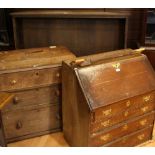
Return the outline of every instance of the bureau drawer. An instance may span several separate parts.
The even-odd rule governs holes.
[[[33,105],[50,104],[57,103],[61,101],[61,86],[59,83],[58,85],[54,85],[46,87],[37,88],[28,90],[13,92],[15,96],[12,103],[7,105],[3,110],[3,113],[9,111],[15,110],[18,109],[22,109],[26,106]]]
[[[103,107],[96,110],[95,111],[95,119],[96,121],[101,119],[104,118],[110,117],[115,115],[125,110],[126,109],[132,108],[135,107],[135,108],[137,107],[141,107],[143,104],[148,103],[155,103],[155,97],[154,99],[155,92],[151,92],[140,96],[134,97],[130,99],[115,103],[114,104]]]
[[[32,88],[46,86],[53,84],[60,83],[61,81],[61,69],[60,67],[56,67],[54,68],[38,69],[25,71],[15,72],[3,74],[0,74],[0,91],[9,91],[30,88]]]
[[[113,117],[108,118],[106,119],[102,119],[92,122],[92,121],[91,119],[90,128],[90,133],[94,133],[104,129],[108,127],[112,126],[118,123],[122,122],[131,118],[132,118],[142,115],[146,113],[154,110],[155,108],[155,104],[153,103],[149,103],[147,104],[147,103],[145,104],[141,107],[135,108],[131,108],[122,112],[118,114]]]
[[[96,133],[90,135],[89,144],[91,146],[101,146],[112,141],[117,139],[121,137],[129,134],[146,127],[148,126],[152,126],[154,121],[154,112],[153,112],[146,114],[142,116],[135,118],[132,120],[126,121],[128,122],[122,123],[120,124],[103,131]]]
[[[117,139],[117,140],[107,144],[104,146],[113,147],[131,147],[136,146],[147,141],[152,139],[152,134],[153,126],[152,126],[145,128],[141,130],[131,134],[127,136],[121,137],[123,138]]]
[[[39,106],[36,110],[36,108],[29,109],[24,111],[20,110],[13,112],[5,113],[7,114],[3,115],[4,130],[5,132],[6,137],[10,142],[10,139],[28,135],[33,134],[37,134],[35,133],[51,130],[60,129],[61,125],[61,119],[59,115],[60,111],[60,107],[57,105],[52,105],[48,106]]]

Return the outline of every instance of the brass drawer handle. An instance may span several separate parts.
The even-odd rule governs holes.
[[[128,129],[128,125],[126,123],[122,128],[122,130],[127,130]]]
[[[139,124],[143,126],[146,125],[147,121],[145,118],[144,120],[142,120],[138,123],[141,123]]]
[[[110,120],[106,120],[108,121],[101,122],[101,125],[105,127],[109,126],[110,124]]]
[[[143,134],[139,135],[136,137],[140,140],[143,140],[145,137],[145,135]]]
[[[19,99],[16,95],[13,100],[14,105],[15,104],[18,104],[19,103]]]
[[[110,134],[106,134],[106,135],[100,137],[100,140],[105,141],[109,140],[110,136]]]
[[[111,115],[112,111],[112,109],[107,109],[109,110],[102,111],[102,114],[106,116]]]
[[[12,80],[11,83],[13,85],[17,83],[17,81],[16,80]]]
[[[147,106],[142,108],[141,109],[142,112],[145,112],[150,108]]]
[[[126,105],[128,108],[131,104],[130,100],[129,99],[126,103]]]
[[[112,65],[115,69],[117,73],[118,72],[120,71],[120,63],[117,63]]]
[[[22,124],[19,120],[16,125],[16,129],[18,129],[18,130],[22,128]]]
[[[151,96],[149,95],[145,96],[144,95],[143,100],[144,102],[148,102],[151,98]]]
[[[129,112],[127,111],[126,112],[125,110],[124,115],[126,118],[129,114]]]

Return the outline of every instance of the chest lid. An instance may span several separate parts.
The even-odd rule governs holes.
[[[92,63],[88,65],[82,67],[80,66],[74,67],[74,71],[79,83],[82,90],[91,110],[117,102],[148,92],[155,90],[155,74],[146,56],[145,56],[141,54],[133,54],[133,52],[130,56],[130,54],[113,58],[108,59],[108,58],[98,61]]]
[[[9,102],[13,99],[14,95],[12,94],[1,92],[0,93],[0,109],[1,111],[4,107],[5,106],[9,103],[11,103]]]
[[[15,70],[27,68],[34,68],[43,67],[51,65],[56,66],[60,66],[62,61],[65,60],[71,60],[76,57],[75,56],[75,55],[70,52],[66,47],[58,46],[53,46],[49,47],[37,48],[25,49],[17,50],[0,52],[0,72],[6,71],[4,72],[6,72],[10,70]]]

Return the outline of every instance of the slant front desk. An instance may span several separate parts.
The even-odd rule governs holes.
[[[43,11],[34,10],[36,11],[31,11],[15,12],[11,14],[13,18],[14,35],[15,45],[17,49],[23,48],[42,47],[54,45],[62,45],[67,47],[74,52],[77,56],[81,56],[95,53],[93,51],[108,51],[126,48],[127,28],[128,16],[124,14],[118,13],[114,13],[101,11],[79,10],[52,10],[48,11],[42,10]]]

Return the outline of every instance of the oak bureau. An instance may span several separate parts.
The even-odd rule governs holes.
[[[76,59],[73,61],[67,61],[63,62],[62,73],[62,94],[63,126],[64,137],[71,146],[135,146],[152,138],[152,134],[155,114],[154,112],[155,108],[155,74],[146,56],[130,49],[125,49],[106,53],[87,56]]]

